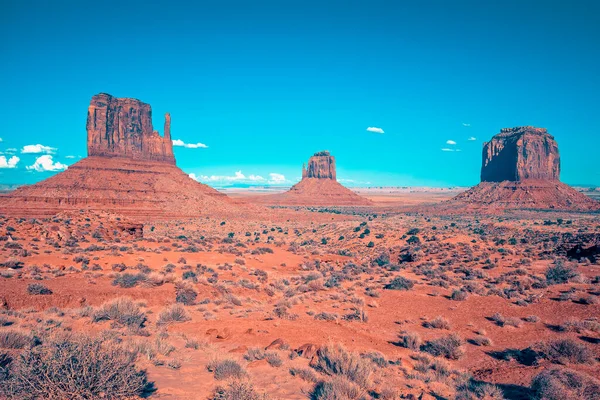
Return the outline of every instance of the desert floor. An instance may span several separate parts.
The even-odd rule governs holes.
[[[0,218],[0,351],[14,359],[38,343],[66,334],[99,337],[105,345],[124,349],[134,355],[136,368],[145,370],[153,388],[145,394],[154,399],[214,399],[216,387],[232,388],[238,382],[248,382],[253,391],[273,399],[394,398],[450,399],[455,398],[532,398],[531,379],[549,368],[569,369],[599,379],[600,333],[600,267],[596,258],[567,258],[567,251],[579,244],[596,240],[600,234],[599,214],[540,212],[508,212],[501,215],[448,216],[409,211],[411,206],[434,203],[451,198],[457,191],[388,191],[384,189],[358,192],[376,202],[374,207],[280,208],[258,207],[254,219],[221,218],[209,215],[192,219],[144,222],[143,238],[119,227],[126,218],[89,211],[66,212],[49,219]],[[241,204],[258,193],[228,191]],[[327,390],[339,393],[336,398],[321,394]]]

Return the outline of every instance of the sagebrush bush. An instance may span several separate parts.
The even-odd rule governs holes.
[[[212,400],[267,400],[268,396],[265,394],[258,393],[250,382],[242,380],[233,380],[225,387],[217,387]]]
[[[414,286],[414,281],[408,279],[403,277],[396,277],[389,283],[384,286],[385,289],[392,290],[409,290],[413,288]]]
[[[464,350],[462,346],[463,342],[461,338],[456,334],[449,334],[451,335],[444,336],[440,338],[429,341],[422,347],[422,350],[434,356],[441,356],[449,359],[456,360],[460,358],[464,355]]]
[[[310,394],[310,399],[315,400],[358,400],[367,399],[368,393],[357,384],[344,376],[335,376],[330,380],[317,383]]]
[[[22,349],[33,345],[36,343],[36,339],[26,333],[14,330],[0,330],[0,348],[5,349]]]
[[[419,334],[415,332],[404,332],[399,335],[400,345],[404,347],[415,351],[419,350],[422,343],[422,340]]]
[[[553,265],[549,266],[546,270],[545,274],[547,283],[551,285],[556,284],[567,283],[569,282],[579,275],[574,266],[568,265],[559,260]]]
[[[531,347],[532,349],[537,352],[540,357],[547,359],[553,362],[560,363],[587,364],[593,363],[595,359],[594,353],[585,345],[577,342],[571,339],[561,339],[547,342],[540,342]]]
[[[237,379],[241,379],[246,375],[246,371],[244,369],[237,361],[229,359],[224,360],[214,360],[210,362],[207,366],[208,371],[214,373],[214,378],[218,380],[224,380],[233,378]]]
[[[9,364],[9,377],[0,387],[0,391],[9,398],[20,399],[38,399],[42,398],[55,399],[125,399],[140,396],[148,386],[145,372],[138,370],[134,364],[135,355],[126,351],[114,343],[98,338],[92,338],[85,336],[63,336],[65,337],[52,339],[42,345],[25,350]]]
[[[118,286],[124,288],[130,288],[135,287],[138,283],[143,282],[146,280],[147,275],[142,273],[134,274],[127,273],[117,274],[112,283],[114,286]]]
[[[368,360],[362,359],[358,353],[349,352],[340,344],[334,344],[330,343],[318,349],[316,362],[313,367],[317,370],[331,376],[341,375],[363,387],[369,386],[370,377],[373,371],[372,365]]]
[[[109,320],[131,328],[139,328],[143,327],[146,320],[146,316],[132,300],[128,298],[122,297],[102,304],[92,315],[93,322]]]
[[[531,387],[536,399],[545,400],[586,399],[595,400],[600,399],[600,381],[592,377],[582,373],[564,368],[546,369],[534,377],[532,381]]]
[[[176,302],[181,303],[185,305],[194,305],[197,297],[197,293],[194,288],[186,284],[180,283],[176,285]]]
[[[49,295],[53,293],[49,288],[41,284],[38,283],[28,284],[27,290],[28,294],[33,295]]]
[[[174,304],[167,307],[160,312],[157,321],[157,325],[167,325],[178,322],[184,322],[190,320],[190,318],[187,312],[183,306],[179,304]]]

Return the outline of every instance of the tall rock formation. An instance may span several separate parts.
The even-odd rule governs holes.
[[[87,127],[88,156],[72,165],[66,170],[34,185],[23,186],[8,195],[0,195],[0,214],[34,217],[52,215],[62,211],[87,209],[110,212],[143,219],[190,217],[203,215],[238,214],[244,211],[225,195],[192,179],[175,165],[171,137],[170,114],[165,114],[164,138],[153,130],[150,105],[134,99],[114,97],[106,93],[93,96],[88,112]]]
[[[481,182],[521,181],[531,179],[539,180],[558,181],[560,174],[560,158],[557,144],[553,136],[547,133],[547,129],[524,126],[526,127],[504,128],[488,142],[484,144],[481,177]]]
[[[329,179],[336,180],[336,171],[335,158],[327,151],[316,152],[309,160],[307,169],[303,165],[302,178],[308,178]]]
[[[336,173],[336,163],[335,158],[327,151],[320,151],[311,156],[308,162],[308,168],[303,164],[302,171],[302,180],[284,193],[257,197],[251,200],[256,202],[268,204],[296,206],[366,206],[374,204],[368,199],[364,198],[337,182]]]
[[[128,98],[117,98],[105,93],[94,95],[88,108],[87,127],[88,156],[115,157],[124,157],[139,160],[157,161],[175,164],[172,143],[170,136],[170,114],[165,115],[165,136],[161,137],[153,128],[151,106],[136,99]]]
[[[530,209],[592,211],[600,209],[600,203],[560,182],[560,157],[557,143],[545,128],[526,127],[504,128],[488,142],[484,143],[481,174],[481,183],[451,200],[438,206],[437,210],[445,210],[455,213],[474,211],[502,212],[507,209]]]

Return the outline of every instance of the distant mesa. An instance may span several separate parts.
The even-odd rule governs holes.
[[[481,182],[521,181],[532,179],[539,180],[558,181],[560,176],[560,158],[557,144],[553,136],[547,133],[547,129],[526,126],[513,128],[504,128],[488,142],[484,144],[483,153],[483,161],[481,173]]]
[[[481,183],[439,207],[451,210],[454,206],[458,212],[473,210],[534,209],[588,211],[600,210],[600,203],[560,182],[560,170],[561,166],[558,146],[554,138],[544,128],[526,127],[504,128],[488,142],[484,143],[482,159]]]
[[[86,209],[112,212],[132,217],[147,218],[170,218],[234,212],[239,213],[241,208],[223,194],[208,186],[195,181],[175,165],[171,137],[171,119],[169,113],[165,115],[164,136],[160,136],[152,127],[152,111],[150,105],[132,98],[118,98],[102,93],[92,97],[88,110],[87,123],[88,157],[70,166],[67,170],[36,184],[21,187],[7,195],[0,196],[0,213],[30,217],[39,217],[53,215],[62,211]]]
[[[320,151],[311,156],[307,165],[303,165],[302,170],[302,180],[291,188],[288,192],[273,195],[259,196],[253,200],[267,204],[291,206],[366,206],[373,205],[372,201],[359,195],[337,182],[336,173],[336,159],[327,151]]]
[[[170,132],[170,114],[165,114],[164,138],[160,136],[153,128],[151,106],[136,99],[128,98],[117,98],[105,93],[94,95],[88,108],[87,127],[88,156],[115,157],[125,157],[138,160],[159,161],[175,164],[172,142]]]
[[[307,169],[304,164],[302,170],[302,179],[308,178],[329,179],[336,180],[336,171],[335,158],[330,155],[329,151],[316,152],[309,160]]]

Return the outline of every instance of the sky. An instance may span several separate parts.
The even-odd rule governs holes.
[[[482,144],[505,127],[530,125],[547,128],[559,143],[564,183],[599,185],[598,143],[600,136],[600,2],[595,0],[411,1],[346,0],[216,1],[105,1],[101,2],[4,0],[0,2],[0,184],[34,183],[55,174],[86,156],[86,117],[91,96],[100,92],[139,99],[152,105],[154,129],[162,133],[164,112],[172,113],[172,139],[197,146],[174,146],[178,166],[197,179],[217,187],[239,184],[288,185],[300,180],[302,163],[317,151],[328,150],[336,157],[338,179],[348,186],[469,186],[479,183]]]

